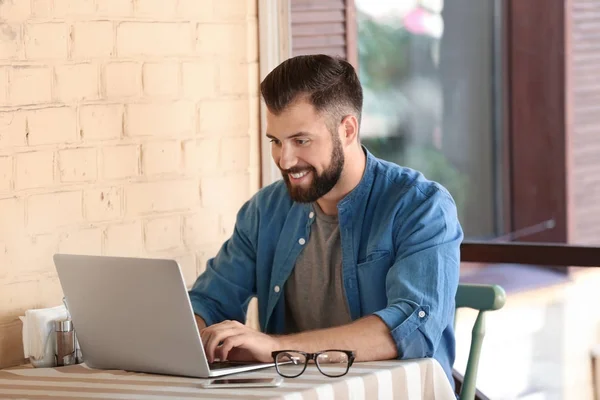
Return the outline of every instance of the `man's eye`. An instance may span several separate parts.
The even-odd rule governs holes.
[[[304,145],[308,143],[310,141],[307,139],[296,139],[296,143],[299,145]]]
[[[280,141],[276,139],[270,139],[270,142],[276,145],[279,145],[280,143]]]

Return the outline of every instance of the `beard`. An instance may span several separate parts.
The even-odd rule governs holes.
[[[339,180],[342,172],[345,160],[342,145],[338,135],[333,135],[333,148],[329,167],[319,175],[313,166],[301,167],[296,167],[285,170],[280,169],[292,200],[301,203],[309,203],[314,202],[332,190]],[[295,186],[291,184],[289,174],[294,173],[305,172],[311,173],[312,177],[309,187],[304,188],[299,186]]]

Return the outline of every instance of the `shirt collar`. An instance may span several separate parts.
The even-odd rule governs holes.
[[[366,163],[364,172],[359,184],[338,203],[338,212],[353,204],[356,200],[363,197],[371,188],[375,173],[376,163],[376,158],[371,154],[367,148],[362,145],[361,146],[366,156]]]

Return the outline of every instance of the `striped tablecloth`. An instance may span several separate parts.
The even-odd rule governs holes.
[[[339,378],[324,377],[314,366],[309,366],[301,377],[286,380],[279,388],[208,389],[200,388],[201,379],[155,375],[114,370],[96,370],[79,365],[57,368],[38,368],[26,367],[0,370],[0,399],[43,399],[60,398],[73,400],[88,399],[245,399],[276,399],[297,400],[320,399],[394,399],[411,400],[418,399],[455,400],[451,387],[440,365],[434,359],[355,363],[346,376]],[[244,376],[271,377],[276,375],[274,368],[265,370],[240,374]]]

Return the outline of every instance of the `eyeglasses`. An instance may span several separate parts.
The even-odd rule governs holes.
[[[272,356],[275,362],[275,366],[278,373],[282,376],[288,378],[294,378],[299,376],[305,371],[309,361],[313,360],[321,373],[326,376],[331,377],[340,377],[346,375],[355,359],[355,352],[347,350],[326,350],[314,353],[310,353],[294,350],[282,350],[272,352]]]

